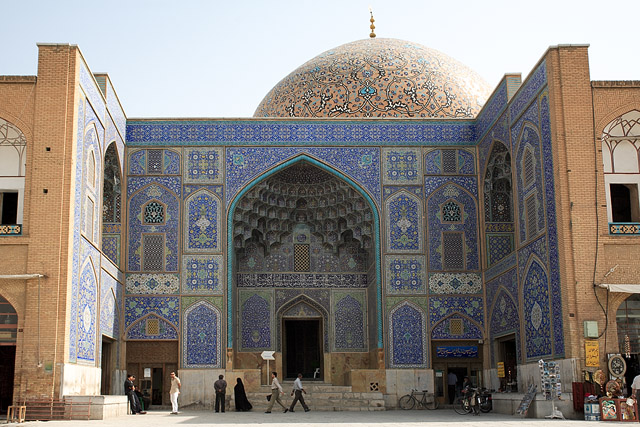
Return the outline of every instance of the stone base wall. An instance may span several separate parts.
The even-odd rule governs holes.
[[[105,396],[103,395],[95,396],[72,395],[74,396],[64,396],[67,407],[72,406],[82,408],[86,405],[90,405],[90,420],[102,420],[127,415],[128,401],[126,396]]]
[[[62,369],[62,378],[61,383],[60,396],[75,395],[96,396],[100,394],[101,386],[101,368],[72,364],[63,364]]]

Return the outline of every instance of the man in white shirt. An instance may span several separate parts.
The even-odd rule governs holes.
[[[303,387],[301,381],[302,375],[300,372],[294,382],[293,389],[291,393],[292,397],[295,393],[295,397],[290,406],[289,411],[294,413],[294,407],[299,400],[305,412],[310,411],[304,400],[303,393],[306,394],[306,392]]]
[[[271,388],[272,393],[270,398],[268,407],[266,413],[271,413],[274,403],[276,402],[283,408],[285,413],[289,410],[285,407],[280,398],[280,395],[284,393],[280,384],[277,378],[277,372],[271,372],[272,381]]]
[[[180,393],[181,383],[179,378],[175,375],[175,371],[170,373],[171,381],[170,394],[170,398],[172,406],[172,410],[171,414],[178,414],[178,396]]]

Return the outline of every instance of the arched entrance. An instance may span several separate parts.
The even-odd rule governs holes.
[[[626,382],[629,388],[635,376],[640,374],[640,294],[633,294],[621,303],[616,313],[616,318],[619,348],[620,353],[624,356],[627,363],[627,369],[625,375]]]
[[[5,412],[8,406],[12,405],[13,397],[14,375],[15,367],[16,345],[18,316],[14,308],[7,300],[0,296],[0,412]]]
[[[380,282],[378,220],[376,209],[367,194],[348,178],[307,156],[300,156],[267,173],[243,190],[231,205],[229,213],[228,306],[229,330],[229,346],[234,348],[236,368],[243,368],[246,360],[256,360],[249,354],[274,349],[279,355],[285,377],[294,376],[300,370],[306,378],[316,377],[331,381],[325,374],[329,358],[323,357],[325,353],[358,354],[355,368],[370,368],[368,352],[381,344],[379,329],[380,319]]]

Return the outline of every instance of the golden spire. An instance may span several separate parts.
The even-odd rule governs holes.
[[[370,23],[371,21],[370,30],[371,28],[370,38],[375,38],[376,36],[375,31],[374,33],[375,27],[374,22],[375,22],[372,11],[372,9],[373,8],[369,7],[370,17]]]

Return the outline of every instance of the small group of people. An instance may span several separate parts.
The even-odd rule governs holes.
[[[294,382],[292,393],[291,391],[291,396],[295,396],[289,408],[288,408],[281,402],[280,396],[285,394],[279,382],[277,376],[277,372],[273,371],[271,374],[272,379],[271,388],[271,395],[267,397],[269,404],[265,413],[270,413],[276,401],[283,409],[283,413],[294,412],[294,407],[299,400],[305,412],[309,412],[310,410],[306,404],[303,396],[306,392],[301,383],[302,375],[300,372]]]
[[[277,378],[277,372],[273,371],[271,375],[272,380],[271,385],[272,394],[267,397],[269,404],[266,413],[270,413],[276,401],[284,410],[284,412],[295,412],[294,409],[299,400],[305,412],[311,411],[304,400],[303,394],[307,394],[302,385],[302,374],[298,374],[293,386],[291,393],[294,398],[289,408],[285,407],[280,397],[284,392]],[[124,388],[130,404],[131,414],[147,414],[141,404],[139,392],[134,384],[135,376],[131,374],[127,374],[127,378],[124,384]],[[225,412],[226,389],[227,385],[223,375],[219,375],[218,379],[214,384],[215,398],[216,396],[214,409],[216,413]],[[234,395],[236,411],[250,411],[253,407],[247,398],[243,383],[241,378],[237,378],[237,383],[234,387]],[[178,414],[178,397],[180,393],[181,386],[181,382],[174,372],[170,372],[171,383],[170,392],[170,397],[172,408],[171,414]]]

